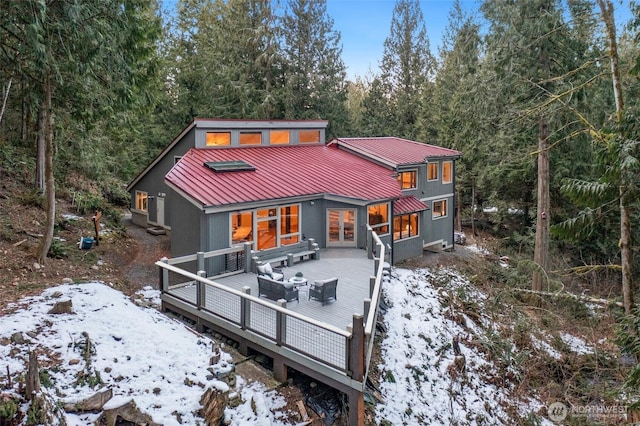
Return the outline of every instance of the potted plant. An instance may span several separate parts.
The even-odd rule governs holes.
[[[301,272],[297,272],[295,275],[295,277],[299,279],[303,277],[303,273]]]

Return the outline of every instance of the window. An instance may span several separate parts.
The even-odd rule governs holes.
[[[438,200],[440,201],[435,201],[433,202],[432,211],[432,216],[434,219],[443,217],[447,216],[447,201],[445,200]]]
[[[241,132],[239,136],[239,145],[260,145],[262,142],[262,132]]]
[[[232,244],[240,244],[246,242],[253,242],[253,211],[248,211],[246,212],[242,212],[232,213],[231,218],[231,226]]]
[[[278,245],[277,232],[277,208],[268,208],[266,209],[261,209],[257,210],[257,249],[262,250],[276,247]]]
[[[139,210],[147,212],[148,210],[148,193],[146,192],[140,191],[136,191],[135,194],[135,201],[136,209]]]
[[[283,246],[296,243],[299,241],[299,205],[293,205],[289,206],[280,207],[280,245]]]
[[[230,132],[206,132],[206,146],[226,146],[230,145],[231,137]]]
[[[428,166],[427,175],[427,180],[430,181],[437,180],[438,178],[438,163],[428,163],[427,168]]]
[[[398,180],[401,186],[402,190],[414,189],[417,187],[416,182],[417,171],[410,171],[408,172],[400,172],[398,176]]]
[[[231,237],[232,244],[240,244],[246,242],[254,243],[257,250],[264,250],[296,243],[301,240],[300,221],[300,204],[294,204],[292,205],[276,206],[260,209],[233,213],[230,215]]]
[[[419,234],[418,223],[418,213],[411,213],[394,217],[394,241],[408,238],[416,236]]]
[[[372,228],[378,235],[387,234],[389,233],[389,207],[387,203],[374,205],[368,207],[368,223]]]
[[[299,143],[303,144],[306,143],[319,143],[320,141],[320,131],[318,130],[302,130],[300,131],[299,132]]]
[[[446,161],[442,163],[442,183],[444,184],[448,184],[452,182],[452,162],[450,161]]]
[[[283,144],[289,144],[290,142],[290,132],[286,130],[272,130],[270,133],[270,144],[276,145]]]

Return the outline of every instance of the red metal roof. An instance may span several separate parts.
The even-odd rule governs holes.
[[[313,146],[277,146],[230,148],[193,148],[164,176],[167,182],[204,206],[220,206],[309,195],[322,195],[326,194],[368,201],[402,197],[401,189],[391,170],[350,153],[335,146],[315,145]],[[207,162],[233,161],[242,160],[255,167],[256,171],[237,171],[217,173],[203,164]]]
[[[418,199],[412,196],[407,196],[399,199],[394,202],[393,207],[393,214],[398,215],[428,210],[429,208],[428,206]]]
[[[354,151],[362,153],[378,159],[386,163],[396,165],[422,163],[428,160],[429,157],[457,157],[461,155],[459,151],[395,137],[373,137],[371,138],[338,138],[330,142]]]

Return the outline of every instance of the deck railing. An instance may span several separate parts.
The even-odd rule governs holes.
[[[205,260],[231,256],[248,259],[249,245],[168,259],[156,262],[160,272],[160,285],[163,303],[179,301],[196,310],[196,315],[202,318],[207,316],[216,319],[216,324],[236,334],[249,333],[264,340],[264,344],[273,344],[290,349],[322,364],[338,370],[363,386],[368,372],[374,341],[386,250],[384,244],[372,230],[368,227],[369,255],[374,261],[374,275],[369,277],[369,298],[364,301],[364,315],[354,314],[351,330],[344,330],[287,309],[282,300],[276,304],[249,294],[250,290],[248,286],[241,291],[222,285],[207,277]],[[226,271],[216,276],[224,276],[236,273],[244,273],[249,266],[244,263],[245,269],[237,268],[233,271]]]

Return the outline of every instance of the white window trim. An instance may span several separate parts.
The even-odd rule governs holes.
[[[440,168],[440,163],[436,162],[430,162],[432,163],[427,163],[427,181],[430,182],[434,182],[439,180],[441,175]],[[437,177],[434,179],[430,179],[429,176],[429,166],[431,165],[435,165],[437,168]]]
[[[442,184],[448,185],[453,183],[453,162],[449,160],[450,161],[444,161],[440,164],[442,164]],[[449,164],[450,175],[450,179],[449,181],[445,181],[444,178],[444,164],[447,163]]]
[[[421,215],[417,212],[411,212],[413,213],[408,213],[400,215],[394,216],[394,220],[396,216],[403,216],[408,215],[417,214],[417,227],[418,225],[417,233],[414,235],[409,237],[396,239],[393,239],[393,242],[399,242],[413,239],[421,237],[421,219],[420,221]],[[395,233],[396,232],[394,228],[394,235]]]
[[[391,213],[391,209],[389,203],[377,203],[379,204],[367,205],[367,223],[372,229],[372,230],[376,232],[378,236],[383,236],[390,235],[391,229],[391,222],[389,221],[393,219]],[[381,224],[371,225],[369,222],[369,215],[368,211],[369,207],[380,204],[387,204],[387,222],[379,223]],[[383,228],[386,224],[388,231],[383,234],[377,233],[376,229]]]
[[[275,216],[277,231],[276,230],[277,245],[264,251],[286,246],[281,245],[281,239],[298,235],[298,242],[291,244],[296,244],[302,241],[302,205],[299,203],[294,203],[290,204],[267,206],[254,209],[230,212],[228,216],[228,229],[231,231],[233,225],[232,222],[233,214],[252,212],[252,230],[253,236],[251,241],[246,241],[252,243],[252,249],[257,249],[257,244],[256,237],[259,222],[274,220],[272,217],[268,217],[258,218],[258,210],[263,210],[276,209],[276,216]],[[298,208],[298,233],[281,234],[281,209],[283,208],[297,206]],[[229,247],[234,246],[232,236],[232,232],[229,232]]]
[[[442,219],[448,217],[448,204],[449,204],[447,199],[440,199],[432,201],[432,220],[437,220]],[[444,202],[445,204],[445,213],[444,215],[436,216],[434,215],[435,209],[433,208],[435,203],[439,203],[437,202]]]
[[[418,189],[418,170],[416,169],[409,169],[411,170],[406,170],[398,171],[399,176],[402,173],[415,173],[415,186],[410,188],[402,188],[402,184],[400,180],[399,182],[402,191],[412,191]]]
[[[148,215],[149,209],[149,197],[148,193],[149,192],[136,190],[135,193],[135,206],[133,210],[137,211],[138,212],[143,212]],[[139,195],[143,195],[143,194],[147,201],[146,204],[147,204],[147,208],[146,210],[140,209],[138,207],[138,201]]]

